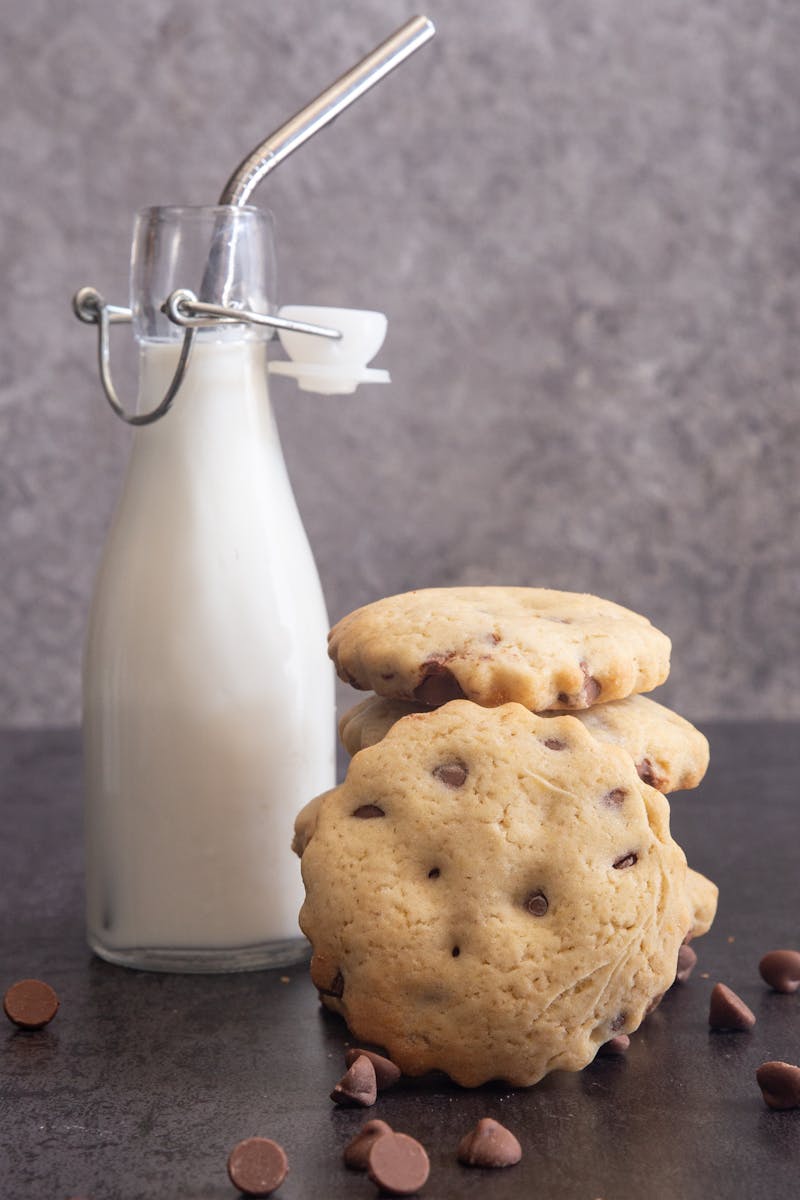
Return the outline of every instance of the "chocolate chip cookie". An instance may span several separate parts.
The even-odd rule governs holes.
[[[617,746],[599,742],[572,716],[543,718],[514,703],[491,709],[457,700],[423,716],[400,720],[383,740],[353,757],[345,782],[312,804],[304,826],[302,868],[307,896],[299,920],[313,947],[312,977],[326,1005],[343,1016],[357,1039],[383,1046],[404,1073],[415,1076],[437,1067],[467,1087],[498,1077],[515,1085],[531,1085],[553,1069],[582,1069],[611,1036],[636,1030],[651,1002],[673,983],[679,946],[695,922],[684,854],[670,836],[668,803],[638,777],[630,755]]]
[[[597,739],[619,744],[631,754],[641,778],[664,793],[696,787],[705,775],[709,759],[709,749],[706,737],[689,722],[663,705],[643,696],[633,696],[573,713]],[[350,755],[381,740],[396,721],[413,713],[430,712],[429,707],[417,703],[371,696],[347,711],[339,721],[339,737]]]
[[[433,707],[455,698],[465,698],[492,708],[514,700],[534,711],[579,709],[653,689],[666,679],[669,668],[670,640],[645,618],[614,603],[589,595],[534,588],[467,587],[420,590],[386,598],[361,608],[340,620],[329,633],[329,653],[341,678],[357,688],[391,698],[414,700]]]

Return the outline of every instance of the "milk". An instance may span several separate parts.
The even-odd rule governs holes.
[[[94,595],[84,663],[84,713],[88,931],[91,946],[108,960],[158,969],[223,970],[287,963],[305,954],[296,919],[303,896],[298,862],[290,852],[293,818],[305,801],[334,784],[333,673],[325,651],[328,623],[319,580],[288,479],[267,393],[265,343],[245,337],[242,326],[199,333],[185,380],[170,412],[156,424],[137,429],[125,486],[107,542]],[[142,342],[139,411],[152,409],[166,390],[178,360],[178,343]]]

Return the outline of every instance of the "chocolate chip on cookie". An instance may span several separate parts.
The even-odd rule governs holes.
[[[456,761],[441,764],[434,768],[432,774],[449,788],[456,789],[462,787],[466,781],[468,774],[468,769],[466,764]]]
[[[455,699],[465,698],[465,694],[452,672],[445,664],[445,660],[431,659],[422,664],[422,677],[418,685],[414,689],[412,694],[414,699],[431,707],[436,707]]]
[[[753,1028],[756,1023],[756,1016],[740,997],[724,984],[716,983],[711,994],[709,1012],[709,1025],[712,1030],[719,1031],[748,1031]]]
[[[374,804],[365,804],[360,806],[351,814],[355,817],[361,819],[371,819],[380,818],[385,816],[385,810]]]
[[[543,917],[547,912],[550,904],[542,891],[537,891],[529,894],[525,901],[524,907],[532,915],[538,917]]]
[[[768,952],[759,962],[759,972],[766,983],[776,991],[787,994],[796,993],[800,987],[800,952],[789,949],[781,949]]]
[[[464,1136],[458,1146],[457,1158],[463,1165],[488,1168],[502,1168],[517,1164],[521,1160],[522,1152],[519,1141],[511,1131],[492,1118],[483,1118],[478,1121],[477,1125]]]

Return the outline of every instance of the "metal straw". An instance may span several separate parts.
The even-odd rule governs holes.
[[[246,205],[255,188],[280,163],[434,36],[435,28],[431,20],[422,15],[412,18],[257,146],[234,171],[221,193],[219,205],[238,207]],[[235,223],[222,214],[216,227],[200,292],[201,300],[226,305],[235,254]]]

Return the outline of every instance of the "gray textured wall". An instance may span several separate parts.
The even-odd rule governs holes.
[[[391,327],[378,363],[392,368],[394,387],[334,400],[303,395],[285,380],[272,385],[286,455],[334,618],[370,598],[418,585],[484,582],[531,583],[594,591],[644,611],[674,637],[673,675],[663,695],[691,715],[800,715],[796,660],[800,558],[797,487],[800,257],[800,10],[794,0],[563,0],[429,1],[440,35],[418,57],[280,169],[258,198],[277,214],[282,282],[280,300],[384,307]],[[1,724],[71,723],[78,718],[80,649],[91,580],[124,465],[129,436],[99,397],[92,336],[68,312],[72,289],[87,281],[124,303],[131,215],[143,203],[211,202],[240,155],[414,10],[396,0],[354,0],[352,4],[138,0],[136,4],[0,0],[2,72],[0,115],[0,220],[5,339],[0,361]]]

